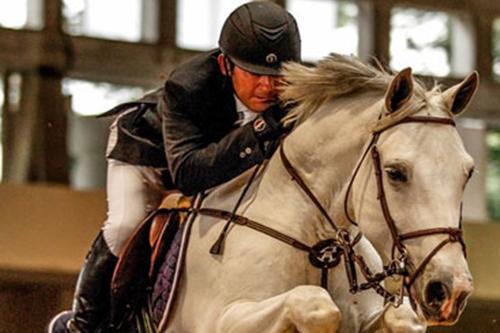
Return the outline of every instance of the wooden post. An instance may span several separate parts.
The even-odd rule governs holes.
[[[61,2],[57,0],[46,0],[44,4],[44,19],[45,25],[41,33],[40,41],[33,57],[37,59],[37,63],[33,69],[11,70],[20,73],[22,80],[20,94],[19,110],[12,110],[12,102],[10,98],[11,87],[6,83],[6,105],[3,119],[5,132],[4,137],[4,181],[18,183],[31,182],[45,182],[68,183],[68,157],[66,145],[66,138],[67,114],[61,84],[69,63],[70,53],[66,43],[66,38],[62,33],[62,25]]]

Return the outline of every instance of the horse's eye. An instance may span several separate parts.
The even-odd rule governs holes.
[[[393,181],[398,182],[405,182],[408,180],[407,177],[406,173],[402,170],[395,168],[393,168],[389,167],[391,168],[386,168],[386,172],[388,177]]]

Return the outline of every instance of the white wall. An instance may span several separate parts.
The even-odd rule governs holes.
[[[486,191],[486,177],[488,157],[488,152],[486,144],[486,128],[485,124],[482,120],[465,118],[459,120],[457,128],[464,142],[465,147],[469,154],[474,158],[475,164],[475,173],[466,188],[463,204],[463,218],[470,222],[484,222],[488,221],[488,217]]]

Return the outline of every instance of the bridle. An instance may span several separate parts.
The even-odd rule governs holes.
[[[384,188],[381,160],[377,145],[381,133],[394,126],[406,123],[430,123],[455,126],[453,119],[441,117],[425,116],[409,116],[397,122],[380,130],[373,132],[371,139],[360,159],[349,181],[344,201],[344,211],[348,220],[354,225],[359,224],[349,215],[348,203],[353,184],[359,172],[361,166],[370,152],[371,154],[378,191],[377,197],[379,201],[383,215],[390,232],[393,243],[391,259],[388,265],[384,266],[383,271],[375,274],[371,272],[362,256],[356,255],[353,248],[359,238],[359,234],[350,242],[348,229],[338,227],[331,219],[316,197],[301,178],[284,153],[283,145],[280,146],[280,156],[287,171],[310,199],[337,233],[337,240],[343,245],[342,249],[346,266],[353,267],[354,263],[358,265],[367,282],[358,285],[355,268],[347,270],[347,275],[352,293],[371,288],[383,296],[385,300],[397,306],[401,304],[405,288],[408,292],[415,281],[423,272],[430,261],[443,247],[450,243],[459,242],[466,256],[466,248],[462,237],[461,222],[462,214],[460,214],[459,228],[447,228],[443,227],[431,228],[400,234],[395,221],[390,212]],[[433,249],[411,273],[409,267],[411,263],[408,250],[403,242],[408,240],[438,234],[447,234],[448,238],[444,239]],[[386,278],[395,275],[403,276],[400,290],[398,295],[390,294],[380,283]]]
[[[362,256],[355,253],[355,247],[362,237],[360,231],[352,238],[348,229],[338,226],[290,162],[285,153],[282,142],[279,148],[280,157],[285,168],[291,177],[316,207],[335,232],[335,238],[321,240],[312,247],[296,239],[249,218],[236,214],[238,206],[261,167],[256,167],[232,212],[213,208],[191,208],[186,211],[227,220],[226,224],[210,252],[217,255],[222,253],[224,241],[227,235],[229,224],[234,223],[251,228],[276,239],[308,254],[310,263],[321,270],[321,286],[328,289],[328,271],[338,265],[343,257],[346,275],[349,283],[349,291],[354,294],[367,289],[373,289],[387,301],[398,307],[402,302],[406,290],[414,307],[415,304],[410,292],[410,288],[417,278],[421,275],[432,258],[445,246],[450,243],[459,242],[465,255],[466,251],[465,244],[462,237],[461,222],[461,214],[458,228],[447,228],[441,227],[424,229],[400,234],[395,221],[391,215],[384,189],[382,167],[377,145],[381,133],[391,127],[405,123],[428,123],[455,126],[453,119],[441,117],[425,116],[409,116],[373,133],[371,139],[356,166],[349,182],[344,201],[344,209],[346,217],[352,224],[357,226],[357,222],[351,217],[348,211],[348,202],[352,187],[361,167],[369,152],[371,153],[378,190],[378,198],[385,221],[390,231],[393,243],[391,260],[381,272],[373,273]],[[449,235],[446,239],[440,242],[423,260],[410,274],[411,259],[404,243],[407,240],[439,234]],[[401,287],[397,293],[392,293],[383,286],[383,282],[387,277],[402,276]],[[356,265],[367,282],[358,283]]]

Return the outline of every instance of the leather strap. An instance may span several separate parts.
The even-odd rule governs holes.
[[[326,248],[321,244],[330,242],[335,240],[323,240],[312,246],[307,245],[296,239],[274,229],[246,217],[224,210],[212,208],[192,208],[180,208],[175,210],[182,212],[186,212],[208,216],[233,222],[239,225],[248,227],[278,240],[299,250],[309,254],[309,259],[314,266],[321,269],[321,286],[326,289],[328,288],[328,273],[331,268],[335,267],[340,260],[340,256],[344,256],[346,268],[352,292],[358,291],[357,285],[356,272],[353,258],[354,254],[353,247],[360,241],[362,236],[359,232],[351,242],[348,233],[344,230],[347,233],[342,245],[336,248],[340,252],[335,252],[338,257],[338,261],[334,260],[326,262],[322,266],[314,260],[317,254],[318,248]]]
[[[198,214],[204,215],[227,220],[230,220],[235,223],[242,226],[246,226],[250,228],[265,234],[281,241],[292,246],[297,249],[307,252],[311,251],[311,247],[295,239],[276,230],[266,226],[258,222],[237,214],[222,210],[213,208],[201,208],[195,209],[194,207],[191,211]]]
[[[409,116],[405,118],[404,118],[397,122],[386,127],[378,131],[374,132],[375,133],[381,133],[386,130],[397,125],[405,123],[434,123],[447,125],[456,126],[455,121],[451,118],[440,117],[430,116]]]
[[[442,248],[449,243],[459,242],[465,255],[466,251],[465,244],[462,237],[462,232],[460,228],[445,228],[441,227],[425,229],[406,233],[400,235],[395,222],[391,215],[384,189],[382,167],[379,153],[376,145],[380,131],[372,136],[377,139],[372,140],[372,156],[376,181],[377,181],[378,197],[384,217],[393,238],[394,245],[398,250],[401,255],[406,256],[407,252],[406,248],[403,243],[405,240],[440,234],[448,234],[449,237],[438,244],[424,259],[417,267],[405,283],[407,288],[411,286],[419,275],[421,275],[430,261],[438,252]],[[426,116],[415,116],[405,118],[396,124],[415,122],[435,123],[440,124],[455,126],[453,119],[427,116]]]
[[[334,230],[338,232],[338,228],[325,209],[317,198],[304,181],[300,176],[298,172],[292,165],[288,159],[284,151],[284,144],[282,143],[279,148],[280,156],[287,172],[291,175],[293,181],[295,181],[304,192],[318,209]]]
[[[466,253],[465,244],[462,238],[461,228],[433,228],[421,230],[400,235],[395,222],[391,215],[384,190],[382,168],[379,153],[377,147],[377,142],[382,132],[396,125],[407,123],[432,123],[445,125],[456,126],[454,120],[450,118],[427,116],[409,116],[378,131],[374,132],[370,141],[356,166],[348,185],[344,201],[344,211],[347,218],[352,224],[357,225],[356,221],[350,216],[348,206],[348,199],[352,190],[353,183],[359,172],[360,168],[370,151],[374,165],[374,170],[377,183],[378,197],[384,217],[390,231],[393,242],[393,247],[397,248],[400,254],[398,258],[393,257],[391,263],[380,273],[373,274],[362,257],[355,255],[351,243],[343,250],[346,268],[346,272],[350,285],[351,292],[372,288],[386,300],[400,305],[405,287],[408,289],[422,272],[435,254],[443,247],[449,243],[460,242],[465,255]],[[404,240],[437,234],[448,234],[449,238],[438,244],[424,259],[408,279],[406,283],[404,278],[399,297],[388,292],[380,283],[387,277],[394,275],[408,275],[407,268],[408,252],[403,244]],[[303,180],[287,158],[281,144],[280,149],[280,156],[287,171],[306,194],[337,233],[344,230],[337,227],[317,198]],[[367,282],[358,286],[357,279],[355,275],[354,262],[359,266]],[[361,238],[360,234],[355,238]]]

